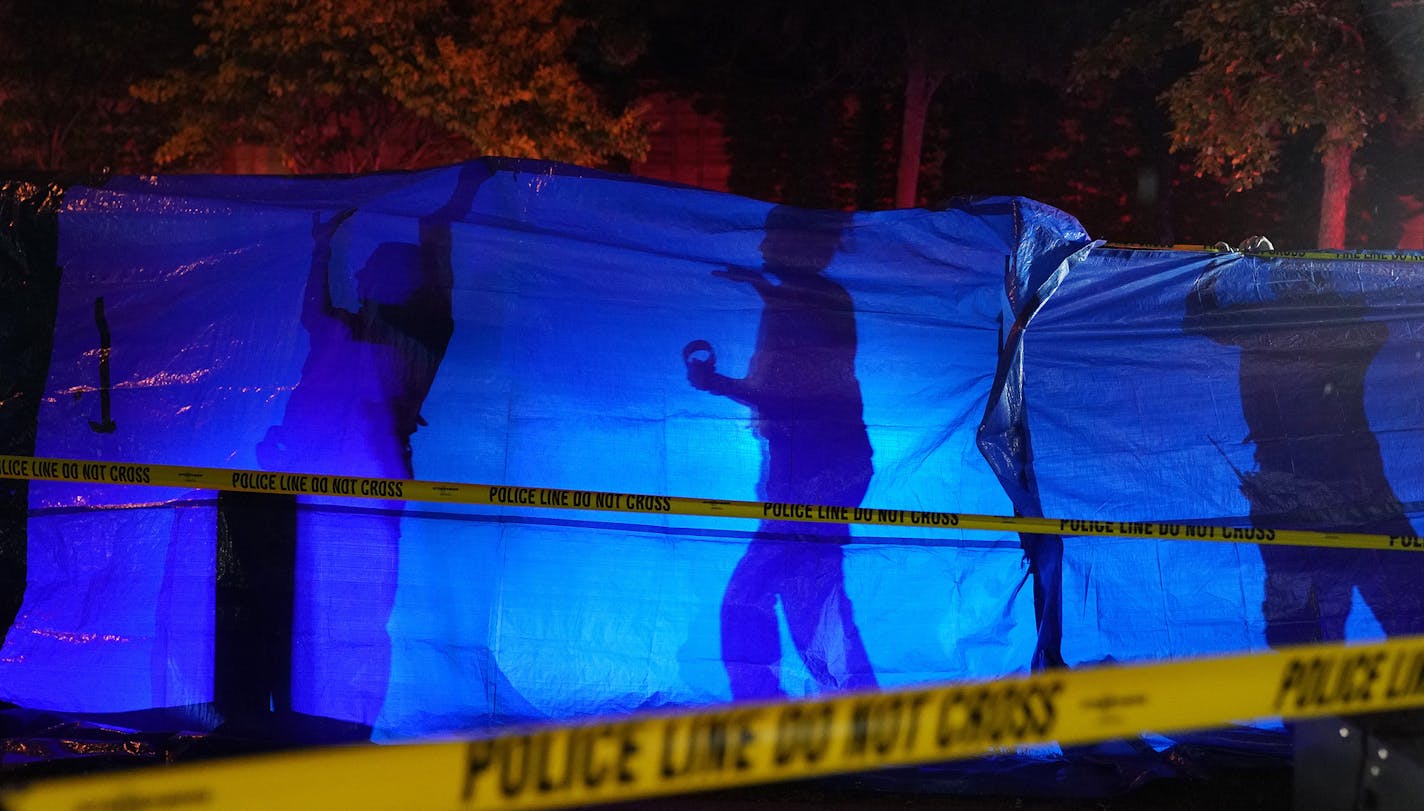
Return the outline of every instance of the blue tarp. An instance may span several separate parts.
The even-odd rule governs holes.
[[[1022,364],[1013,405],[996,421],[995,445],[1025,445],[1030,451],[998,465],[1009,483],[1032,479],[1016,491],[1016,504],[1026,513],[1132,521],[1170,521],[1268,528],[1414,535],[1424,507],[1424,404],[1413,381],[1424,367],[1424,275],[1418,254],[1375,260],[1270,258],[1245,255],[1098,248],[1044,295],[1019,347]],[[1062,654],[1067,664],[1170,658],[1324,640],[1424,632],[1424,594],[1416,584],[1420,563],[1410,554],[1312,548],[1085,537],[1065,540],[1062,555]],[[1037,544],[1048,568],[1055,566],[1055,538]]]
[[[816,212],[549,164],[487,160],[437,170],[340,178],[132,177],[67,190],[59,217],[60,296],[34,448],[42,456],[978,513],[1412,532],[1424,483],[1424,414],[1411,382],[1420,362],[1424,293],[1410,255],[1395,261],[1317,261],[1100,247],[1068,214],[1016,197],[963,200],[936,211]],[[27,588],[0,655],[0,698],[28,708],[86,714],[203,707],[194,717],[223,722],[222,670],[266,665],[223,659],[224,624],[261,624],[261,616],[224,616],[226,592],[284,593],[290,605],[273,708],[352,724],[376,740],[398,740],[520,721],[1017,673],[1033,666],[1168,658],[1263,648],[1282,641],[1414,631],[1421,609],[1411,557],[1182,541],[1079,538],[504,508],[299,497],[292,506],[291,582],[270,584],[232,549],[241,510],[210,491],[37,483],[29,485]]]
[[[436,171],[330,180],[209,177],[116,178],[101,188],[70,188],[60,218],[61,297],[35,452],[40,455],[702,496],[1005,513],[1012,505],[975,446],[1006,317],[1004,272],[1048,275],[1088,241],[1073,219],[1025,200],[986,200],[947,210],[853,214],[801,211],[723,195],[535,164],[480,162]],[[405,738],[508,721],[624,712],[644,707],[1012,673],[1028,667],[1035,635],[1018,538],[931,530],[804,529],[794,523],[483,509],[303,497],[297,511],[291,709],[373,726],[376,739]],[[219,512],[215,493],[34,483],[30,489],[29,589],[0,659],[0,694],[21,706],[93,713],[200,704],[214,699],[214,596],[226,564],[215,551]],[[99,388],[100,320],[111,345],[107,412]]]

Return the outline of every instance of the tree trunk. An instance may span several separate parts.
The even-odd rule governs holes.
[[[1321,160],[1324,170],[1318,237],[1318,247],[1326,249],[1343,249],[1345,245],[1346,221],[1348,202],[1353,180],[1351,170],[1353,147],[1343,141],[1335,140],[1326,148]]]
[[[897,175],[895,202],[896,208],[908,208],[916,206],[918,201],[918,181],[923,143],[923,135],[930,102],[942,80],[941,76],[931,74],[927,62],[927,57],[922,48],[912,48],[908,60]]]

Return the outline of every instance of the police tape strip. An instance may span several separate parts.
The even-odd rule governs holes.
[[[664,515],[700,515],[715,518],[749,518],[758,521],[800,521],[821,524],[859,524],[936,529],[967,529],[1047,535],[1084,535],[1126,538],[1154,538],[1166,541],[1207,541],[1288,546],[1328,546],[1339,549],[1397,549],[1424,552],[1424,540],[1413,535],[1373,535],[1362,532],[1318,532],[1305,529],[1271,529],[1258,526],[1222,526],[1146,521],[1090,521],[1072,518],[1045,518],[861,507],[831,507],[770,501],[741,501],[541,487],[525,487],[338,475],[187,467],[0,455],[0,477],[50,481],[178,487],[293,495],[313,495],[523,508],[572,509]]]
[[[1413,263],[1424,262],[1424,252],[1416,251],[1392,252],[1388,251],[1297,251],[1268,250],[1254,251],[1244,254],[1256,257],[1279,259],[1298,259],[1328,261],[1371,261]],[[1212,246],[1191,244],[1157,245],[1126,243],[1105,243],[1102,248],[1117,250],[1145,250],[1175,252],[1189,252],[1223,254],[1240,252],[1233,249],[1223,249]]]
[[[1405,536],[1137,521],[1113,521],[1001,516],[929,511],[728,500],[519,486],[472,484],[317,474],[108,462],[0,455],[0,478],[66,482],[177,487],[263,493],[344,497],[519,508],[535,508],[735,518],[760,520],[872,525],[953,530],[973,530],[1073,536],[1092,536],[1194,541],[1241,542],[1276,545],[1389,550],[1424,551],[1424,538]]]
[[[1169,734],[1267,718],[1295,719],[1424,707],[1424,636],[1367,645],[1315,644],[1268,653],[1061,671],[999,680],[847,694],[825,699],[729,706],[508,732],[495,737],[454,742],[318,749],[41,782],[0,797],[7,808],[88,811],[149,809],[524,809],[557,808],[972,758],[1048,743],[1073,746],[1152,733]]]

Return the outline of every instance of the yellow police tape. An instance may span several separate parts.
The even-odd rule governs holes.
[[[93,461],[0,455],[0,478],[89,483],[164,486],[248,492],[345,497],[526,508],[541,508],[810,522],[992,531],[1075,536],[1096,536],[1195,541],[1243,542],[1276,545],[1389,550],[1424,551],[1424,538],[1405,536],[1139,521],[1114,521],[1002,516],[961,513],[713,499],[502,485],[489,485],[314,474]]]
[[[1272,717],[1291,719],[1424,707],[1424,636],[1368,645],[1317,644],[1268,653],[1064,671],[985,682],[929,686],[775,704],[731,705],[676,714],[650,714],[557,728],[532,728],[483,739],[441,743],[330,748],[41,782],[0,797],[11,810],[198,809],[526,809],[564,807],[976,757],[1049,742],[1072,746],[1154,732],[1166,734]]]

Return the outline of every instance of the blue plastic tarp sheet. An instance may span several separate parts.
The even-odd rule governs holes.
[[[0,401],[0,424],[15,425],[19,399],[34,400],[36,456],[560,488],[636,494],[1240,527],[1238,542],[1015,534],[515,507],[464,507],[330,495],[266,496],[140,486],[30,482],[24,516],[25,594],[0,651],[0,699],[37,713],[125,719],[125,729],[213,729],[270,714],[343,724],[339,737],[395,741],[542,720],[1022,673],[1034,667],[1166,659],[1424,631],[1415,555],[1260,545],[1272,529],[1327,529],[1413,536],[1424,508],[1424,406],[1414,384],[1424,355],[1421,255],[1305,257],[1116,248],[1095,244],[1071,216],[1021,198],[964,199],[937,210],[818,212],[559,165],[489,159],[430,171],[327,178],[132,176],[66,189],[58,218],[58,295],[45,388]],[[1279,753],[1280,727],[1269,720],[1195,739]],[[1137,747],[1165,751],[1175,742],[1154,736]]]
[[[1410,553],[1257,545],[1269,529],[1307,529],[1413,536],[1424,511],[1424,403],[1414,382],[1424,366],[1424,275],[1418,254],[1364,260],[1097,248],[1060,279],[1035,289],[1039,302],[1019,340],[1012,396],[1002,395],[986,441],[1021,512],[1091,520],[1179,522],[1243,527],[1240,543],[1082,537],[1033,539],[1029,545],[1043,570],[1058,571],[1045,638],[1070,666],[1101,662],[1164,659],[1301,643],[1424,632],[1424,594],[1418,586],[1420,564]]]
[[[1007,514],[1015,505],[979,446],[980,424],[1002,374],[1000,348],[1028,305],[1014,291],[1063,277],[1091,243],[1073,218],[1027,200],[991,197],[933,211],[817,212],[548,164],[488,160],[423,172],[317,179],[190,176],[126,177],[68,190],[59,219],[60,292],[50,369],[40,405],[35,452],[40,456],[568,488],[635,493]],[[405,739],[519,721],[1016,673],[1028,669],[1038,633],[1020,538],[1006,534],[511,508],[472,508],[306,495],[296,499],[290,599],[290,683],[273,689],[273,707],[368,727],[374,740]],[[0,650],[0,698],[25,707],[77,713],[119,713],[166,707],[222,706],[225,589],[255,589],[262,576],[231,555],[224,498],[211,491],[31,482],[28,515],[28,580],[23,605]]]

